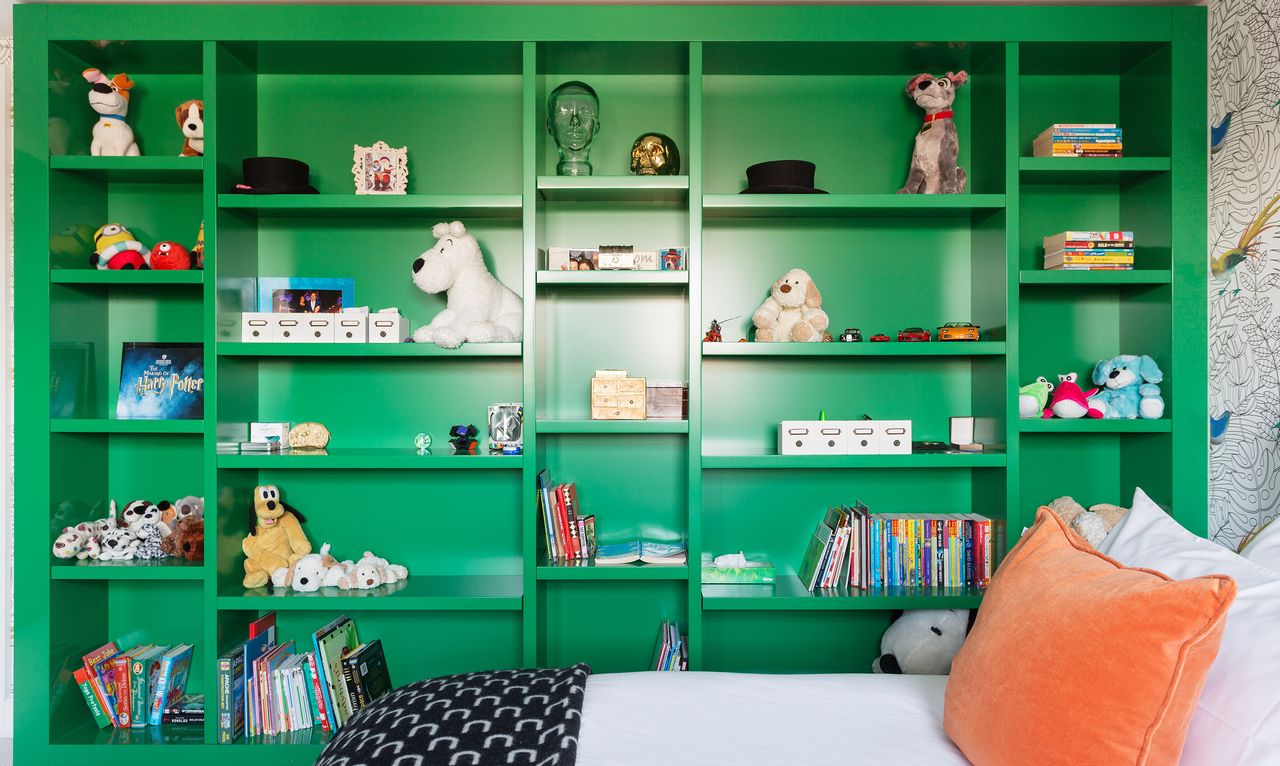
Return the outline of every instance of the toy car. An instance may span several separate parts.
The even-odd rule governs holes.
[[[922,328],[918,327],[910,327],[902,329],[898,334],[898,342],[926,342],[930,341],[930,333]]]
[[[847,328],[840,334],[839,339],[840,342],[861,342],[862,338],[861,331],[857,328]]]
[[[964,322],[950,322],[938,328],[937,337],[937,341],[975,341],[979,340],[979,327],[970,323]]]
[[[889,342],[890,338],[888,335],[881,333],[873,335],[869,338],[869,342]]]

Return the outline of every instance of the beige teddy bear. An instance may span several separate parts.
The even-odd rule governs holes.
[[[756,330],[755,340],[759,342],[821,342],[829,323],[828,315],[821,309],[822,297],[809,274],[801,269],[791,269],[772,285],[770,295],[751,317]]]
[[[1097,547],[1128,512],[1129,509],[1110,504],[1095,504],[1087,510],[1069,496],[1062,496],[1049,503],[1047,507],[1056,513],[1063,522],[1093,546]]]

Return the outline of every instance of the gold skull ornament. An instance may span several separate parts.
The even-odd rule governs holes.
[[[631,154],[630,170],[633,175],[677,175],[680,171],[680,160],[677,146],[671,138],[661,133],[645,133],[635,140]]]

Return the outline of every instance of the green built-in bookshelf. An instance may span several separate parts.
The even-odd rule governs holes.
[[[990,515],[1011,544],[1041,503],[1068,492],[1087,502],[1125,502],[1138,484],[1197,533],[1207,526],[1205,247],[1206,229],[1205,9],[1197,7],[1089,8],[1075,8],[190,6],[23,5],[15,8],[17,236],[17,763],[309,763],[322,745],[318,733],[215,749],[215,721],[132,736],[133,748],[97,729],[60,672],[65,659],[127,633],[197,645],[190,687],[213,704],[215,661],[262,612],[278,610],[282,637],[299,640],[343,611],[384,644],[394,682],[481,668],[588,661],[598,672],[645,669],[662,619],[677,619],[688,633],[694,670],[866,672],[894,609],[977,606],[978,591],[809,595],[791,574],[823,509],[859,499],[884,512],[958,511]],[[359,304],[398,307],[418,327],[444,305],[413,287],[409,270],[437,221],[459,219],[477,236],[495,274],[524,297],[524,342],[447,349],[410,345],[268,346],[238,342],[241,285],[258,276],[354,276]],[[411,569],[408,585],[384,596],[282,595],[242,588],[240,541],[250,525],[250,491],[272,482],[306,515],[309,538],[353,557],[368,548]],[[701,586],[697,565],[659,570],[547,564],[537,524],[533,480],[540,469],[574,483],[605,540],[653,533],[686,537],[694,564],[703,551],[765,554],[782,573],[776,590]],[[101,500],[193,494],[207,497],[206,563],[194,566],[68,566],[49,557],[53,532]],[[1117,353],[1151,353],[1165,370],[1166,419],[1152,423],[1019,421],[1015,391],[1036,376],[1078,371]],[[962,320],[982,325],[981,343],[771,345],[736,343],[771,282],[790,267],[807,268],[822,290],[833,328],[875,333]],[[200,422],[140,423],[113,419],[121,342],[196,340],[205,343],[206,417]],[[917,439],[947,439],[949,415],[975,415],[986,453],[791,458],[774,452],[777,421],[817,417],[911,418]],[[967,194],[899,197],[921,113],[902,93],[910,76],[964,69],[971,74],[955,105]],[[102,273],[50,246],[51,233],[112,221],[127,223],[142,241],[190,241],[205,221],[204,273]],[[604,366],[690,384],[688,421],[590,422],[587,378]],[[543,130],[547,92],[569,78],[592,83],[603,102],[591,178],[556,178],[554,147]],[[1040,238],[1068,228],[1122,228],[1138,232],[1137,270],[1119,275],[1040,272]],[[80,70],[127,71],[137,84],[129,117],[146,157],[86,157],[91,118]],[[413,435],[484,420],[487,404],[525,402],[524,456],[417,456]],[[690,247],[687,273],[546,272],[539,248],[614,243]],[[323,421],[334,435],[328,456],[217,455],[218,425],[253,420]],[[1032,138],[1052,122],[1120,122],[1128,156],[1116,161],[1030,158]],[[352,144],[409,146],[408,195],[358,198],[351,191]],[[230,195],[245,156],[284,155],[307,161],[319,195]],[[86,406],[71,419],[48,417],[52,349],[66,342],[92,348]],[[815,161],[821,196],[739,195],[748,164],[787,157]],[[681,147],[681,176],[653,179],[628,176],[630,143],[644,131],[663,131]],[[173,107],[191,97],[205,100],[206,156],[182,159]],[[724,320],[725,343],[701,342],[710,319]]]

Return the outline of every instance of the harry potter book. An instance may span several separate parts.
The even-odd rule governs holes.
[[[119,393],[115,417],[122,419],[203,419],[204,386],[203,345],[199,343],[123,343]]]

